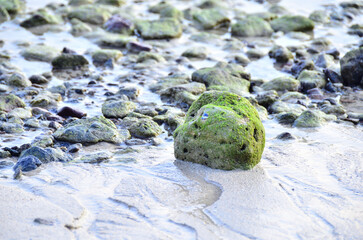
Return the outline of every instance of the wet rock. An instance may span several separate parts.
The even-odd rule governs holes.
[[[200,47],[193,47],[188,49],[182,53],[182,56],[186,57],[190,59],[197,59],[201,60],[206,58],[208,53],[207,48],[206,48],[202,46]]]
[[[150,52],[140,52],[138,56],[137,61],[139,63],[145,62],[151,60],[161,63],[166,62],[166,60],[160,55],[156,53]]]
[[[237,54],[232,56],[233,60],[232,62],[234,62],[240,64],[244,67],[245,67],[251,62],[248,58],[247,56],[241,54]]]
[[[172,7],[173,6],[168,3],[164,1],[160,1],[159,3],[151,6],[148,10],[153,13],[160,13],[163,9],[168,7]]]
[[[214,8],[210,8],[212,9],[208,9],[198,10],[194,12],[193,11],[192,17],[193,19],[201,28],[206,30],[216,28],[220,26],[228,26],[230,22],[230,20],[220,9]]]
[[[9,20],[10,20],[10,18],[9,14],[6,9],[2,6],[0,6],[0,24]]]
[[[308,95],[310,99],[319,100],[325,99],[324,98],[322,91],[318,88],[313,88],[308,90],[307,91],[307,95]]]
[[[33,128],[38,128],[40,127],[40,123],[39,120],[35,119],[36,118],[31,118],[24,122],[24,126],[26,127]]]
[[[334,59],[338,60],[340,55],[340,53],[336,48],[332,48],[332,49],[325,51],[325,53],[334,57]]]
[[[162,97],[169,97],[175,99],[177,94],[182,92],[185,91],[190,93],[194,95],[198,95],[206,91],[206,88],[204,84],[202,83],[197,82],[193,82],[191,83],[183,84],[170,87],[162,91],[161,94]]]
[[[81,143],[75,143],[77,144],[73,144],[68,147],[67,152],[70,153],[75,153],[82,149],[82,147],[83,147]]]
[[[178,8],[170,6],[163,8],[160,12],[160,18],[173,18],[179,21],[182,21],[184,16],[183,12],[178,9]]]
[[[69,5],[73,6],[77,6],[91,4],[95,1],[93,0],[70,0],[69,3]]]
[[[125,0],[97,0],[96,3],[101,4],[110,5],[114,6],[119,7],[124,4],[125,4]]]
[[[126,44],[126,49],[127,47],[128,51],[135,53],[139,53],[145,51],[143,52],[148,52],[152,50],[152,46],[145,44],[131,41]]]
[[[27,119],[32,117],[32,113],[31,108],[16,108],[12,110],[7,114],[7,118],[11,118],[13,117],[23,119]]]
[[[33,84],[27,78],[24,74],[20,73],[14,73],[8,78],[7,83],[9,86],[18,87],[22,88],[31,86]]]
[[[110,60],[115,62],[120,58],[123,56],[122,52],[118,50],[108,49],[102,49],[95,51],[92,55],[93,64],[96,66],[104,66],[106,62]]]
[[[2,122],[0,122],[0,130],[10,134],[15,133],[20,133],[24,132],[24,129],[22,125],[18,123]]]
[[[280,98],[281,101],[289,103],[305,103],[306,106],[310,104],[310,102],[309,98],[305,95],[299,92],[285,92]]]
[[[0,0],[0,6],[1,6],[10,14],[17,14],[20,10],[20,4],[19,0]]]
[[[87,154],[81,157],[79,160],[85,163],[100,163],[110,159],[113,156],[110,153],[106,152],[96,152],[98,153]]]
[[[335,120],[336,118],[329,116],[328,116],[324,113],[318,110],[306,110],[295,120],[294,125],[295,127],[304,128],[319,127],[323,125],[326,121],[327,120]]]
[[[271,80],[262,84],[260,87],[266,91],[273,90],[282,92],[285,91],[297,91],[299,87],[299,81],[291,77],[285,76],[287,77],[279,77]]]
[[[289,125],[293,124],[296,119],[300,116],[300,114],[296,112],[282,112],[284,113],[280,113],[275,116],[276,120],[281,124]]]
[[[20,27],[21,26],[25,28],[29,28],[36,27],[49,24],[58,24],[60,23],[60,19],[54,15],[50,14],[46,9],[41,9],[39,10],[29,18],[20,23]]]
[[[48,91],[42,91],[35,97],[30,101],[30,105],[33,107],[39,107],[49,109],[53,107],[56,107],[58,104],[62,99],[61,95],[56,93],[52,93]]]
[[[120,49],[125,48],[128,43],[134,39],[127,36],[121,35],[119,34],[110,33],[106,34],[102,34],[96,42],[100,47],[115,49]]]
[[[21,153],[20,158],[21,159],[28,156],[33,156],[37,158],[43,163],[56,162],[54,161],[64,162],[68,162],[72,160],[72,157],[68,154],[65,153],[61,150],[57,148],[49,148],[51,147],[44,148],[33,146],[26,150]]]
[[[57,70],[74,69],[72,70],[80,69],[84,67],[87,67],[89,63],[88,62],[86,58],[81,55],[65,54],[63,54],[53,59],[52,62],[53,69]]]
[[[290,133],[288,132],[284,132],[280,134],[275,138],[282,140],[294,140],[297,138]]]
[[[314,70],[315,68],[314,62],[310,61],[302,60],[304,61],[300,61],[292,66],[291,71],[294,76],[298,76],[303,70]]]
[[[0,111],[3,111],[8,112],[18,107],[23,108],[26,106],[23,100],[16,96],[17,95],[10,94],[8,95],[0,95]]]
[[[50,226],[54,225],[54,222],[51,220],[39,218],[35,218],[33,222],[41,225],[45,225]]]
[[[92,28],[86,23],[83,22],[76,18],[74,18],[70,21],[72,25],[71,34],[75,36],[80,36],[85,34],[88,33],[92,32]]]
[[[161,134],[162,133],[162,129],[160,127],[157,123],[150,119],[144,118],[145,119],[141,119],[130,126],[129,130],[131,134],[133,137],[142,138],[148,138],[155,137]]]
[[[107,21],[104,25],[104,27],[107,31],[117,33],[129,35],[131,35],[134,29],[134,24],[128,19],[124,18],[117,14],[115,15],[114,15],[110,18]]]
[[[277,4],[274,4],[270,6],[268,10],[269,12],[277,14],[286,14],[290,12],[285,8],[284,7]]]
[[[280,101],[275,101],[269,108],[269,112],[277,114],[280,113],[284,113],[291,112],[299,114],[303,112],[306,108],[305,106],[298,104],[284,102]]]
[[[105,23],[111,16],[111,14],[107,8],[99,5],[83,5],[72,10],[68,13],[68,17],[69,19],[76,18],[84,22],[97,25],[101,25]]]
[[[358,35],[359,37],[363,37],[363,24],[352,24],[354,25],[350,26],[348,33],[349,34],[354,35]]]
[[[232,25],[232,34],[233,36],[246,37],[270,37],[273,32],[272,28],[268,22],[258,17],[251,16],[239,21],[235,24]]]
[[[202,94],[200,98],[193,104],[189,110],[184,124],[179,127],[174,133],[174,154],[177,159],[203,164],[213,168],[229,170],[237,168],[249,169],[255,166],[260,160],[264,148],[265,140],[265,132],[256,110],[246,99],[232,93],[212,91]]]
[[[66,106],[60,109],[57,114],[58,115],[64,118],[72,117],[81,118],[87,115],[87,114],[73,108]]]
[[[236,64],[230,64],[219,62],[214,67],[210,68],[203,68],[193,72],[192,76],[192,80],[198,82],[204,83],[207,87],[208,90],[224,90],[232,92],[241,95],[249,91],[250,83],[248,80],[250,79],[250,74],[246,73],[243,67]]]
[[[150,86],[150,90],[158,92],[158,91],[174,86],[178,85],[183,84],[189,83],[190,79],[189,75],[185,74],[172,74],[172,75],[165,77],[161,78],[157,83],[153,84]]]
[[[119,101],[106,101],[102,106],[102,112],[105,117],[110,118],[122,118],[126,116],[126,115],[130,113],[136,108],[136,104],[130,101],[126,101],[123,100]]]
[[[184,121],[185,113],[182,111],[178,109],[174,108],[170,108],[164,113],[156,116],[152,119],[160,125],[162,124],[166,124],[167,129],[171,131],[172,132],[178,127],[182,124],[184,123]]]
[[[340,60],[341,74],[342,77],[345,85],[350,86],[359,86],[357,85],[363,86],[363,48],[359,48],[350,51]]]
[[[19,158],[19,159],[14,167],[13,166],[14,171],[18,171],[20,170],[25,172],[34,170],[39,167],[42,163],[37,157],[33,156],[24,156],[26,157]]]
[[[346,114],[346,111],[342,105],[334,105],[326,103],[326,104],[321,105],[319,108],[321,111],[327,114],[331,114],[337,116],[337,117],[342,116]]]
[[[132,99],[133,100],[138,99],[136,98],[140,95],[141,91],[140,88],[136,87],[120,87],[119,91],[115,94],[118,95],[122,95],[127,96],[128,99]]]
[[[316,10],[314,11],[309,15],[309,19],[310,19],[315,22],[318,23],[328,23],[330,20],[330,18],[326,11],[320,10]]]
[[[277,92],[275,90],[271,90],[269,91],[261,92],[257,95],[256,99],[258,102],[258,104],[264,106],[266,108],[267,108],[276,101],[277,101],[279,97]]]
[[[363,2],[361,1],[346,1],[339,4],[342,8],[350,8],[363,9]]]
[[[260,59],[261,58],[265,56],[266,55],[265,51],[263,51],[260,49],[259,49],[252,48],[247,50],[246,55],[247,55],[249,59],[254,60]]]
[[[177,20],[170,18],[162,18],[164,19],[149,21],[138,21],[136,24],[136,29],[143,39],[164,39],[177,38],[181,36],[182,32],[182,26]]]
[[[298,79],[302,88],[305,92],[310,89],[315,88],[322,88],[324,87],[326,83],[325,76],[324,74],[317,71],[309,70],[303,70],[299,75]]]
[[[273,58],[277,60],[275,61],[280,63],[284,63],[288,62],[291,59],[293,59],[293,55],[290,50],[289,51],[286,47],[278,46],[274,46],[268,53],[270,58]]]
[[[37,75],[33,75],[28,79],[30,80],[32,84],[47,84],[49,81],[50,80],[44,77],[45,76]]]
[[[1,150],[0,151],[0,158],[6,158],[11,157],[11,153],[9,151]],[[3,164],[2,163],[0,169],[5,165]]]
[[[57,140],[61,141],[65,141],[77,143],[95,143],[103,141],[114,143],[120,142],[119,135],[117,128],[113,122],[107,119],[102,116],[98,116],[92,118],[76,120],[57,130],[53,135]]]
[[[302,16],[293,16],[287,15],[282,17],[275,19],[271,21],[271,27],[272,27],[274,31],[281,31],[287,33],[285,32],[298,31],[303,32],[310,31],[314,29],[314,22],[307,18]]]
[[[225,8],[226,6],[226,4],[225,3],[218,0],[204,0],[197,6],[202,9],[213,8]]]
[[[322,51],[326,51],[330,49],[332,44],[332,43],[329,39],[322,37],[324,38],[317,38],[312,40],[311,44],[311,48],[308,49],[308,51],[314,54],[314,53],[318,53]]]
[[[332,65],[334,64],[334,57],[332,55],[324,54],[319,54],[318,57],[315,62],[315,65],[322,68],[327,68]]]

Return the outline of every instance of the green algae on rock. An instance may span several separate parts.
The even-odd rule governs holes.
[[[22,88],[31,86],[33,84],[30,81],[24,74],[16,72],[17,73],[12,74],[7,80],[7,83],[9,86],[18,87]]]
[[[300,32],[310,31],[314,29],[314,22],[311,20],[305,17],[301,16],[294,16],[286,15],[271,21],[271,26],[275,32],[276,31],[288,32],[297,31],[302,31]]]
[[[344,84],[350,86],[359,86],[357,85],[363,86],[363,47],[360,48],[352,50],[345,54],[343,58],[340,60],[341,74],[342,77],[344,81]]]
[[[184,124],[177,128],[174,133],[174,154],[177,159],[193,162],[206,165],[212,168],[230,170],[238,168],[247,169],[251,169],[260,161],[265,143],[265,131],[256,110],[248,100],[233,93],[217,91],[210,91],[202,94],[197,101],[193,103],[188,112]]]
[[[250,82],[248,81],[250,78],[250,74],[246,73],[243,67],[239,65],[235,64],[229,64],[222,62],[218,62],[214,67],[208,68],[203,68],[196,71],[192,73],[192,80],[198,82],[204,83],[207,87],[208,90],[218,90],[229,91],[241,95],[249,92]]]
[[[0,111],[3,111],[8,112],[16,108],[23,108],[26,106],[23,100],[21,99],[17,96],[13,94],[8,94],[10,95],[0,95]]]
[[[265,90],[265,91],[272,90],[283,92],[284,91],[297,91],[299,86],[299,81],[295,79],[292,77],[287,76],[285,77],[279,77],[271,80],[261,85],[261,88]]]
[[[19,0],[0,0],[0,6],[4,8],[9,14],[17,14],[20,10],[20,4]]]
[[[55,48],[49,46],[43,45],[33,45],[35,46],[31,46],[23,50],[20,54],[27,60],[31,61],[35,61],[50,62],[56,57],[59,55],[60,55],[58,50]]]
[[[323,112],[318,110],[306,110],[296,119],[293,125],[296,127],[302,128],[306,128],[319,127],[323,125],[326,121],[331,120],[336,120],[336,117],[333,115],[327,115]]]
[[[122,52],[118,50],[110,49],[99,49],[101,50],[96,50],[96,51],[92,53],[92,58],[93,64],[97,66],[101,66],[103,65],[110,59],[113,61],[117,61],[119,58],[123,56]]]
[[[299,75],[298,79],[303,90],[306,91],[313,88],[321,88],[325,86],[326,84],[326,80],[324,74],[317,71],[311,70],[303,70]]]
[[[193,12],[193,20],[199,24],[202,28],[206,30],[215,28],[219,26],[228,26],[230,22],[230,19],[222,13],[219,9],[215,8],[211,8],[213,9],[196,10],[198,11]]]
[[[134,123],[130,126],[129,130],[132,136],[139,138],[146,138],[155,137],[161,134],[162,132],[162,130],[158,124],[152,120],[148,118],[142,118]]]
[[[0,23],[6,22],[6,21],[10,20],[10,17],[7,11],[4,7],[0,6]]]
[[[273,30],[268,22],[258,17],[251,16],[239,21],[235,24],[232,25],[232,36],[249,37],[266,37],[270,36],[273,32]]]
[[[162,19],[150,21],[142,20],[144,21],[138,21],[136,24],[136,28],[142,38],[147,39],[164,39],[177,38],[181,36],[182,32],[182,25],[176,19],[170,18],[164,18]]]
[[[76,18],[84,22],[97,25],[101,25],[105,23],[111,16],[111,14],[109,10],[105,7],[98,5],[84,5],[79,7],[75,8],[68,13],[68,18],[71,19]]]
[[[119,134],[115,125],[111,120],[109,120],[102,116],[95,117],[84,119],[80,119],[76,120],[57,130],[53,135],[56,140],[77,143],[96,143],[104,141],[114,143],[119,143],[120,141]]]
[[[53,69],[59,70],[68,69],[73,69],[73,70],[88,66],[89,63],[86,58],[81,55],[63,54],[53,59],[52,62]]]
[[[124,117],[130,113],[136,108],[136,104],[130,101],[125,101],[121,100],[119,101],[106,101],[102,106],[102,112],[105,117],[110,118],[122,118]]]
[[[41,9],[39,10],[29,18],[20,23],[20,27],[21,26],[25,28],[30,28],[44,25],[49,24],[58,24],[60,23],[60,19],[59,18],[55,16],[50,14],[47,10],[43,9]]]

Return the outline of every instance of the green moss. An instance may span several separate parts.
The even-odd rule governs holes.
[[[21,26],[25,28],[30,28],[44,25],[49,24],[56,24],[60,23],[60,19],[57,17],[49,13],[44,9],[40,9],[33,15],[29,18],[20,23],[20,27]]]
[[[138,21],[136,24],[136,28],[142,38],[147,39],[164,39],[177,38],[181,36],[182,32],[182,25],[176,20],[172,18],[163,18],[163,19],[151,21]]]
[[[68,13],[68,17],[69,19],[76,18],[84,22],[93,24],[97,25],[101,25],[105,23],[111,16],[111,14],[109,10],[105,7],[101,5],[83,5],[72,10]]]
[[[212,9],[207,9],[196,11],[194,12],[192,16],[194,21],[198,23],[204,30],[212,29],[218,26],[228,26],[230,22],[230,19],[222,13],[219,9],[215,8],[210,8]]]
[[[273,31],[269,23],[262,19],[258,17],[254,17],[250,16],[252,17],[247,17],[246,19],[239,21],[235,24],[232,27],[232,35],[236,36],[245,37],[260,37],[271,36],[271,35]]]
[[[273,20],[272,22],[271,20],[271,25],[274,31],[281,31],[285,32],[298,31],[302,32],[314,30],[314,22],[307,18],[302,16],[291,16],[287,15]]]
[[[152,120],[147,118],[143,118],[138,121],[130,126],[129,130],[132,136],[139,138],[146,138],[155,137],[161,134],[162,132],[162,130],[158,124]]]
[[[16,108],[23,108],[26,106],[23,100],[16,96],[12,94],[8,94],[10,95],[0,95],[0,111],[3,111],[8,112]]]
[[[256,165],[260,160],[264,148],[265,140],[265,134],[263,126],[255,109],[248,100],[237,95],[227,92],[222,92],[213,91],[202,94],[200,98],[192,104],[187,114],[185,123],[176,129],[174,133],[175,142],[174,147],[175,156],[179,159],[198,163],[206,165],[210,167],[229,170],[237,168],[249,169]]]

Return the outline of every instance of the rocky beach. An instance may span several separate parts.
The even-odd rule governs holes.
[[[0,217],[0,239],[363,239],[363,2],[342,0],[233,0],[149,0],[0,0]]]

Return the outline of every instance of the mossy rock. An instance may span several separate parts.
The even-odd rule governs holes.
[[[341,76],[342,76],[345,85],[352,86],[357,86],[359,85],[363,87],[363,47],[356,49],[347,52],[344,56],[340,61]]]
[[[208,90],[220,90],[229,91],[240,95],[244,94],[249,91],[250,83],[248,80],[250,79],[250,75],[243,70],[245,69],[241,66],[236,64],[230,64],[219,62],[214,67],[210,68],[203,68],[193,72],[192,76],[192,80],[197,82],[201,82],[206,85]]]
[[[20,10],[21,5],[20,4],[19,0],[0,0],[0,6],[1,6],[10,14],[17,14]]]
[[[52,93],[48,91],[42,91],[35,97],[31,100],[30,105],[33,107],[39,107],[49,109],[53,107],[57,107],[58,103],[58,102],[62,101],[62,98],[60,94],[56,93]]]
[[[135,39],[124,35],[112,33],[104,33],[96,40],[96,44],[102,47],[114,49],[121,49],[126,47],[127,43]]]
[[[72,122],[68,124],[64,127],[57,130],[53,135],[56,140],[77,143],[96,143],[104,141],[114,143],[120,143],[119,133],[115,124],[111,121],[102,116],[98,116],[93,118],[83,119],[79,119]]]
[[[110,58],[112,61],[116,61],[123,56],[122,52],[118,50],[108,49],[99,49],[101,50],[96,50],[96,51],[92,53],[92,56],[93,64],[97,66],[101,66],[104,65]]]
[[[9,20],[10,20],[10,17],[7,11],[4,7],[0,6],[0,24]]]
[[[80,36],[84,34],[92,32],[92,28],[86,23],[83,22],[76,18],[74,18],[70,21],[72,25],[71,34],[75,36]]]
[[[21,54],[25,59],[31,61],[35,61],[50,62],[56,57],[59,55],[60,55],[58,50],[55,48],[49,46],[43,45],[35,45],[30,47],[29,47],[22,51]]]
[[[190,59],[199,59],[201,60],[206,58],[208,53],[207,48],[203,46],[199,46],[197,47],[193,47],[188,49],[182,53],[182,56],[186,57]]]
[[[147,62],[145,61],[153,60],[160,63],[165,62],[167,61],[161,55],[157,53],[151,52],[150,52],[143,51],[139,53],[137,60],[138,63]]]
[[[101,25],[105,23],[111,16],[111,15],[110,11],[106,8],[99,5],[83,5],[81,6],[76,8],[72,10],[68,13],[68,17],[69,19],[76,18],[84,22],[97,25]]]
[[[39,10],[29,18],[20,23],[20,27],[21,26],[25,28],[29,28],[36,27],[49,24],[59,24],[61,19],[56,16],[52,15],[45,9],[41,9]]]
[[[8,112],[16,108],[23,108],[26,106],[23,100],[13,94],[8,94],[10,95],[0,95],[0,111],[3,111]]]
[[[320,23],[328,23],[330,20],[330,18],[326,11],[320,10],[315,10],[317,11],[313,11],[309,16],[309,20],[310,19],[315,22]]]
[[[328,120],[336,120],[336,118],[335,116],[327,115],[323,112],[318,110],[306,110],[296,119],[293,125],[296,127],[303,128],[308,128],[319,127],[323,125]]]
[[[326,85],[326,81],[325,76],[323,73],[317,71],[311,70],[303,70],[299,75],[298,79],[300,82],[300,84],[304,91],[306,91],[313,88],[322,88]]]
[[[70,6],[78,6],[82,5],[93,4],[94,0],[70,0],[69,3]]]
[[[294,58],[293,54],[291,52],[288,48],[280,46],[274,46],[269,52],[269,57],[272,58],[276,59],[276,62],[283,63],[285,63],[289,61],[289,60]]]
[[[157,81],[157,83],[150,85],[150,90],[156,92],[158,92],[165,89],[182,84],[186,84],[189,83],[190,79],[189,80],[189,75],[183,74],[175,74],[165,77],[162,78]]]
[[[152,120],[147,118],[142,118],[130,126],[129,130],[131,134],[133,137],[142,138],[148,138],[155,137],[161,134],[162,132],[162,130],[158,124]]]
[[[303,16],[294,16],[286,15],[271,21],[271,26],[275,32],[276,31],[289,32],[296,31],[303,32],[310,31],[314,29],[314,22],[311,20]]]
[[[162,1],[157,4],[153,5],[150,7],[149,7],[148,11],[149,9],[149,12],[155,13],[159,13],[164,9],[168,7],[173,7],[172,5],[164,1]]]
[[[21,73],[17,73],[17,72],[13,74],[7,79],[7,83],[9,86],[18,87],[22,88],[31,86],[32,84],[28,78],[23,74]]]
[[[270,37],[273,32],[273,30],[268,22],[258,17],[251,16],[239,21],[235,24],[232,25],[232,34],[233,36],[246,37]]]
[[[291,112],[293,113],[300,114],[307,109],[306,108],[306,107],[302,105],[293,103],[289,103],[280,101],[277,101],[270,105],[269,110],[271,113],[275,113],[275,114]]]
[[[265,131],[256,110],[248,100],[237,95],[227,92],[212,91],[202,94],[198,100],[193,103],[188,112],[186,118],[185,123],[176,129],[174,133],[174,154],[177,159],[193,162],[206,165],[212,168],[230,170],[238,168],[247,169],[251,169],[260,161],[265,143]]]
[[[119,101],[106,101],[102,106],[102,112],[105,117],[110,118],[122,118],[126,116],[130,113],[136,108],[136,104],[130,101],[125,101],[121,100]]]
[[[287,77],[279,77],[271,80],[261,85],[261,88],[265,90],[265,91],[272,90],[283,92],[284,91],[297,91],[299,86],[299,81],[291,77],[285,76]]]
[[[125,5],[125,0],[97,0],[96,3],[101,4],[114,6],[119,7],[123,5],[124,3]]]
[[[43,148],[35,146],[32,147],[26,150],[21,153],[20,159],[29,156],[33,156],[37,158],[43,163],[56,162],[54,161],[64,162],[68,162],[72,160],[72,157],[61,150],[57,148],[58,149],[54,148],[47,147],[49,148]]]
[[[176,8],[171,6],[163,8],[160,12],[160,18],[173,18],[179,21],[182,21],[184,16],[183,13],[183,12]]]
[[[207,30],[215,28],[219,26],[229,26],[230,20],[226,15],[222,13],[222,11],[216,8],[211,8],[213,9],[206,9],[195,11],[192,16],[193,20],[204,29]]]
[[[10,134],[15,133],[20,133],[24,132],[24,128],[23,128],[22,124],[16,123],[4,122],[0,122],[0,131],[3,131]]]
[[[177,38],[181,36],[182,32],[182,26],[178,20],[171,18],[162,18],[164,19],[149,21],[138,21],[136,24],[136,28],[139,33],[143,39],[164,39]]]
[[[75,70],[76,69],[80,69],[88,66],[89,63],[86,58],[81,55],[63,54],[53,59],[52,62],[53,69],[58,70],[71,69]]]

